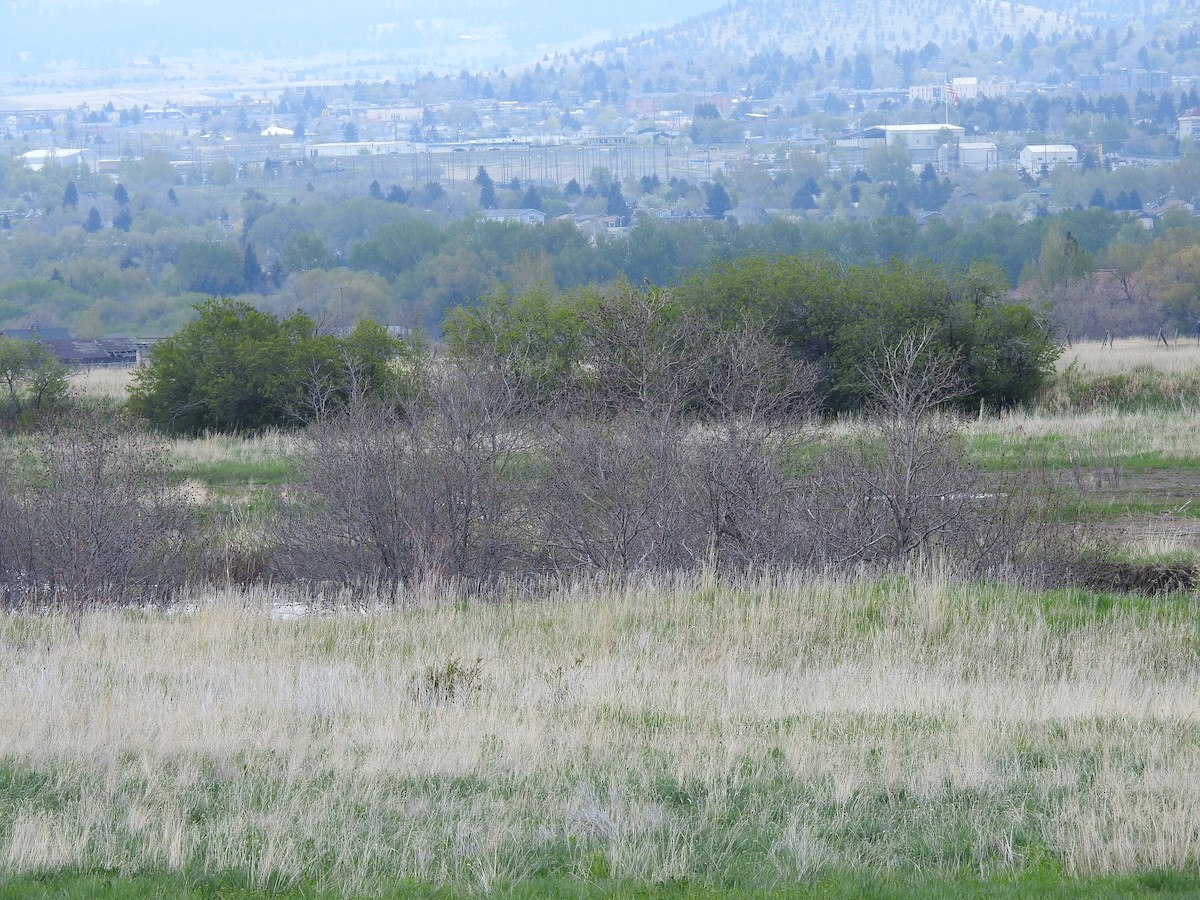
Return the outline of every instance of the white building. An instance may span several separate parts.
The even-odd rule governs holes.
[[[884,132],[886,145],[890,146],[901,141],[914,156],[914,161],[921,155],[931,152],[936,152],[939,147],[958,144],[966,130],[961,126],[938,123],[924,124],[885,125],[878,127]]]
[[[964,170],[977,171],[993,171],[999,166],[999,154],[997,145],[992,141],[986,142],[960,142],[958,146],[959,152],[959,167]]]
[[[89,165],[88,157],[83,150],[77,149],[49,148],[28,151],[21,156],[24,165],[32,171],[39,171],[49,164],[71,167],[82,165]]]
[[[909,99],[915,101],[944,103],[948,100],[951,104],[989,97],[1006,98],[1015,88],[1014,82],[980,82],[976,76],[952,78],[950,82],[932,84],[913,85],[909,87]]]
[[[1200,142],[1200,106],[1182,112],[1178,117],[1178,136],[1180,141],[1187,141]]]
[[[1079,152],[1075,146],[1067,144],[1050,144],[1046,145],[1028,145],[1021,150],[1019,156],[1020,165],[1026,170],[1032,172],[1040,170],[1045,165],[1050,170],[1061,164],[1072,166],[1079,163]]]

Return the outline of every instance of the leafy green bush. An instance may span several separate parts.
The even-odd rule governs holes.
[[[826,406],[835,411],[860,408],[869,393],[864,375],[880,348],[894,346],[908,334],[927,333],[932,336],[931,353],[957,359],[956,373],[964,385],[963,405],[1003,407],[1031,399],[1050,375],[1059,350],[1052,334],[1029,307],[1009,300],[1002,272],[986,265],[959,277],[929,264],[896,259],[887,264],[845,265],[818,254],[781,257],[747,257],[690,280],[682,291],[682,302],[705,309],[709,315],[726,322],[751,314],[767,324],[795,354],[825,371]]]
[[[0,421],[9,426],[28,425],[45,415],[57,411],[67,402],[67,372],[65,366],[40,343],[0,337]]]
[[[404,347],[375,323],[361,322],[346,339],[320,333],[311,319],[299,311],[282,320],[240,301],[219,299],[198,304],[198,318],[152,348],[148,365],[137,372],[128,400],[129,411],[166,431],[194,434],[210,431],[246,432],[297,424],[328,409],[352,391],[375,392],[398,388],[402,373],[391,364]]]

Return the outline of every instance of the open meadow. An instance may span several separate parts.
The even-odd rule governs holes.
[[[886,577],[858,570],[565,577],[500,581],[484,589],[438,577],[390,594],[270,584],[191,585],[171,606],[0,613],[0,667],[11,698],[0,710],[0,896],[478,896],[1172,896],[1200,894],[1200,625],[1194,581],[1171,593],[1106,592],[1074,584],[1038,590],[992,580],[964,580],[935,559]],[[1117,559],[1195,569],[1200,549],[1199,393],[1200,351],[1133,346],[1079,347],[1040,405],[962,422],[969,457],[988,472],[1034,463],[1050,478],[1065,531]],[[168,451],[194,502],[227,518],[229,542],[254,543],[256,525],[295,476],[296,435],[272,432],[256,438],[175,439]],[[1105,378],[1143,378],[1113,401]],[[87,390],[114,397],[121,381],[108,373]]]
[[[11,885],[37,884],[34,873],[56,873],[85,893],[113,878],[169,892],[218,886],[342,895],[420,892],[550,894],[841,892],[993,888],[1035,894],[1079,879],[1080,895],[1166,886],[1200,888],[1195,872],[1200,831],[1200,666],[1195,609],[1190,601],[1111,598],[1066,591],[1037,595],[997,586],[963,586],[936,577],[888,580],[762,578],[736,584],[706,580],[556,587],[481,603],[431,589],[405,609],[297,609],[276,592],[206,592],[175,612],[97,612],[80,618],[11,616],[0,622],[0,662],[13,699],[0,712],[3,860]]]

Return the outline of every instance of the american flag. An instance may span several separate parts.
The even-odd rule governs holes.
[[[947,99],[953,101],[954,105],[958,106],[958,97],[957,92],[953,84],[947,81],[944,88]]]

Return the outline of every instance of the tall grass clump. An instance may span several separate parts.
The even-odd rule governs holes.
[[[1070,366],[1056,375],[1039,398],[1039,406],[1052,411],[1083,410],[1110,408],[1125,411],[1191,409],[1200,403],[1200,368],[1183,371],[1165,371],[1148,364],[1140,364],[1122,371],[1108,372],[1094,372],[1082,367]]]

